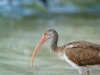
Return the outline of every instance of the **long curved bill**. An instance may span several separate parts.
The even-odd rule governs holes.
[[[32,65],[33,68],[33,66],[34,58],[38,50],[46,40],[47,40],[46,35],[43,34],[43,35],[40,41],[35,48],[34,52],[33,53],[31,61]]]

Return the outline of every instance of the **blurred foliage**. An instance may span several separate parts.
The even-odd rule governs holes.
[[[90,6],[100,4],[100,0],[60,0],[63,2],[67,2],[65,3],[69,2],[77,4],[81,6]]]
[[[93,19],[100,18],[100,14],[96,14],[87,12],[75,13],[66,13],[60,14],[54,13],[50,14],[52,13],[40,12],[44,14],[38,14],[38,13],[34,15],[28,16],[24,16],[23,19],[32,19],[45,18],[50,19],[48,18],[56,17],[60,17],[61,16],[74,18],[77,17],[75,18],[80,18],[81,17],[85,19]]]
[[[95,18],[100,17],[100,14],[95,12],[89,12],[85,10],[84,7],[94,6],[96,5],[100,5],[100,0],[58,0],[58,1],[61,5],[74,4],[77,6],[78,5],[80,11],[78,12],[80,13],[59,13],[61,14],[57,13],[51,13],[47,12],[48,7],[44,7],[46,6],[42,4],[44,3],[40,1],[42,0],[33,0],[33,2],[31,3],[22,4],[22,6],[20,7],[25,8],[32,8],[33,10],[34,12],[35,10],[35,14],[30,15],[26,16],[23,16],[24,19],[30,18],[43,17],[47,17],[48,18],[52,16],[57,16],[61,15],[77,17],[81,16],[82,17],[87,18],[91,17],[89,18]],[[8,17],[6,17],[1,14],[0,17],[3,18],[10,18],[10,16]],[[96,7],[93,8],[94,10],[95,8]],[[88,10],[90,8],[86,9]],[[93,7],[89,7],[91,8]],[[49,0],[48,1],[49,3]]]

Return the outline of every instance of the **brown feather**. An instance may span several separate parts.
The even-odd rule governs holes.
[[[70,42],[64,45],[65,49],[65,53],[70,60],[75,63],[79,65],[79,66],[83,66],[90,65],[100,64],[100,45],[91,43],[92,42],[82,41],[73,41],[75,42]],[[71,48],[66,48],[69,46],[72,45],[74,46]]]

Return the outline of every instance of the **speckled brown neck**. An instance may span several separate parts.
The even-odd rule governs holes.
[[[58,41],[58,33],[56,31],[52,31],[53,35],[51,41],[51,47],[50,45],[51,49],[52,50],[54,51],[56,49]]]

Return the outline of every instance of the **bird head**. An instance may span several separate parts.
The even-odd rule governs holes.
[[[33,67],[34,58],[37,52],[44,42],[52,37],[53,35],[52,30],[54,30],[50,28],[46,30],[43,34],[41,39],[35,48],[34,52],[33,53],[31,63],[32,61],[32,65]]]

